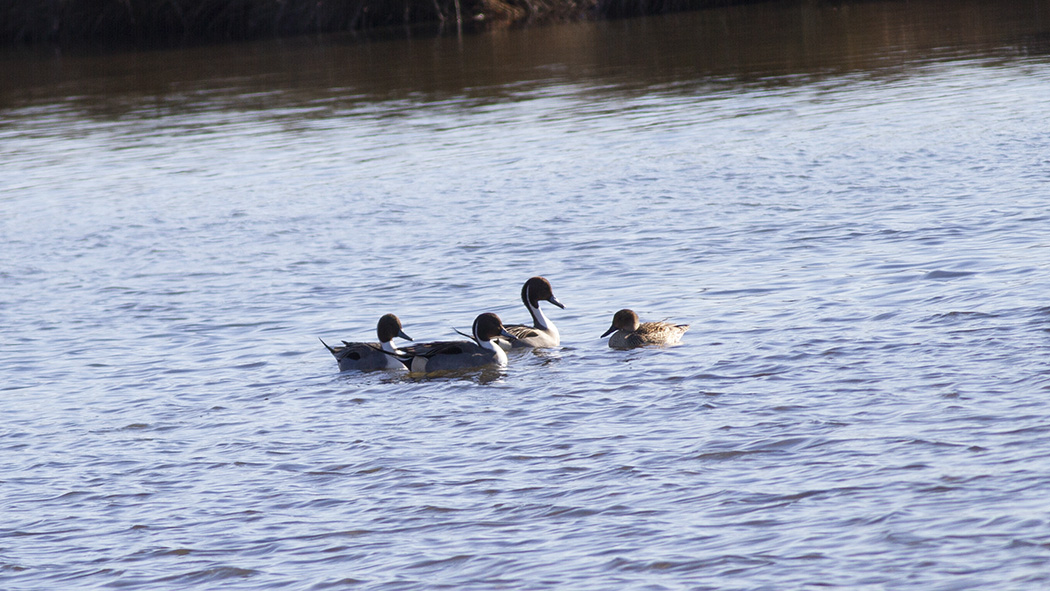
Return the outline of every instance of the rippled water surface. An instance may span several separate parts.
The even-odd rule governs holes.
[[[122,589],[1046,589],[1050,581],[1050,3],[931,3],[767,4],[642,19],[500,31],[461,38],[315,39],[149,52],[0,53],[7,83],[0,89],[0,368],[0,589]],[[524,323],[518,290],[531,275],[548,276],[566,310],[546,306],[564,336],[561,349],[514,352],[506,369],[431,379],[391,373],[341,373],[317,339],[373,340],[378,316],[395,311],[416,340],[449,339],[484,310]],[[680,347],[613,351],[599,337],[622,307],[692,325]]]

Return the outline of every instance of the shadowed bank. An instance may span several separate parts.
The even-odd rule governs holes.
[[[129,43],[159,45],[196,41],[232,40],[317,33],[361,31],[386,27],[430,24],[459,31],[555,20],[622,17],[745,3],[746,0],[45,0],[11,0],[0,5],[0,43]]]
[[[5,84],[0,84],[0,110],[11,122],[14,111],[29,105],[58,102],[82,117],[115,121],[135,112],[193,112],[201,109],[269,112],[276,107],[308,108],[294,116],[316,118],[359,109],[361,105],[394,100],[502,100],[555,81],[574,85],[589,79],[590,93],[644,94],[652,88],[695,90],[683,77],[716,86],[779,83],[867,72],[896,73],[957,51],[956,47],[983,47],[1001,57],[1050,55],[1050,0],[960,4],[954,0],[926,0],[909,2],[863,2],[845,5],[816,4],[811,2],[759,2],[727,8],[685,12],[669,17],[570,22],[555,26],[496,29],[480,35],[430,37],[425,35],[379,43],[359,43],[349,34],[182,47],[166,52],[106,52],[102,62],[86,52],[68,51],[58,60],[50,51],[0,51]]]

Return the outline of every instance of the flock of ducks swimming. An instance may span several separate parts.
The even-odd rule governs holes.
[[[550,282],[542,277],[531,277],[522,287],[521,298],[533,319],[533,325],[505,325],[495,313],[481,313],[474,321],[469,341],[444,341],[396,347],[391,342],[396,338],[413,341],[404,331],[400,319],[392,313],[380,318],[377,327],[378,343],[343,342],[343,346],[331,346],[321,341],[336,359],[340,370],[407,370],[414,373],[430,373],[470,369],[493,365],[501,366],[507,363],[506,351],[515,348],[535,348],[556,347],[560,345],[560,332],[539,307],[543,300],[563,309],[564,305],[554,296]],[[664,322],[640,322],[636,313],[627,308],[615,313],[611,326],[601,337],[611,336],[608,346],[619,349],[677,344],[690,325]]]

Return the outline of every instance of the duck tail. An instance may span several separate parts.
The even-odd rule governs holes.
[[[319,340],[333,355],[337,354],[336,350],[332,347],[326,344],[323,340],[319,338]]]

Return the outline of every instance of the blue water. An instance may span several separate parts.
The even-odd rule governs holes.
[[[829,34],[799,56],[782,50],[784,31],[748,54],[733,35],[709,43],[738,50],[715,58],[688,44],[673,53],[662,40],[782,8],[752,7],[610,23],[571,24],[455,39],[258,44],[258,63],[238,63],[222,48],[62,58],[21,56],[33,66],[22,93],[7,91],[0,114],[0,368],[0,589],[65,589],[1044,589],[1050,584],[1050,165],[1050,63],[1028,18],[945,40],[934,17],[925,25],[878,2],[804,13]],[[522,281],[536,274],[548,277],[566,310],[545,306],[563,335],[559,349],[513,352],[507,368],[432,379],[387,372],[343,374],[317,340],[373,340],[378,316],[394,311],[417,341],[453,338],[484,310],[520,324],[529,318],[518,297]],[[623,306],[643,316],[692,324],[681,345],[664,349],[612,351],[599,336]],[[616,46],[648,41],[652,50],[617,68]],[[875,19],[889,34],[848,45]],[[398,55],[430,56],[409,76]],[[970,23],[979,6],[948,17]]]

